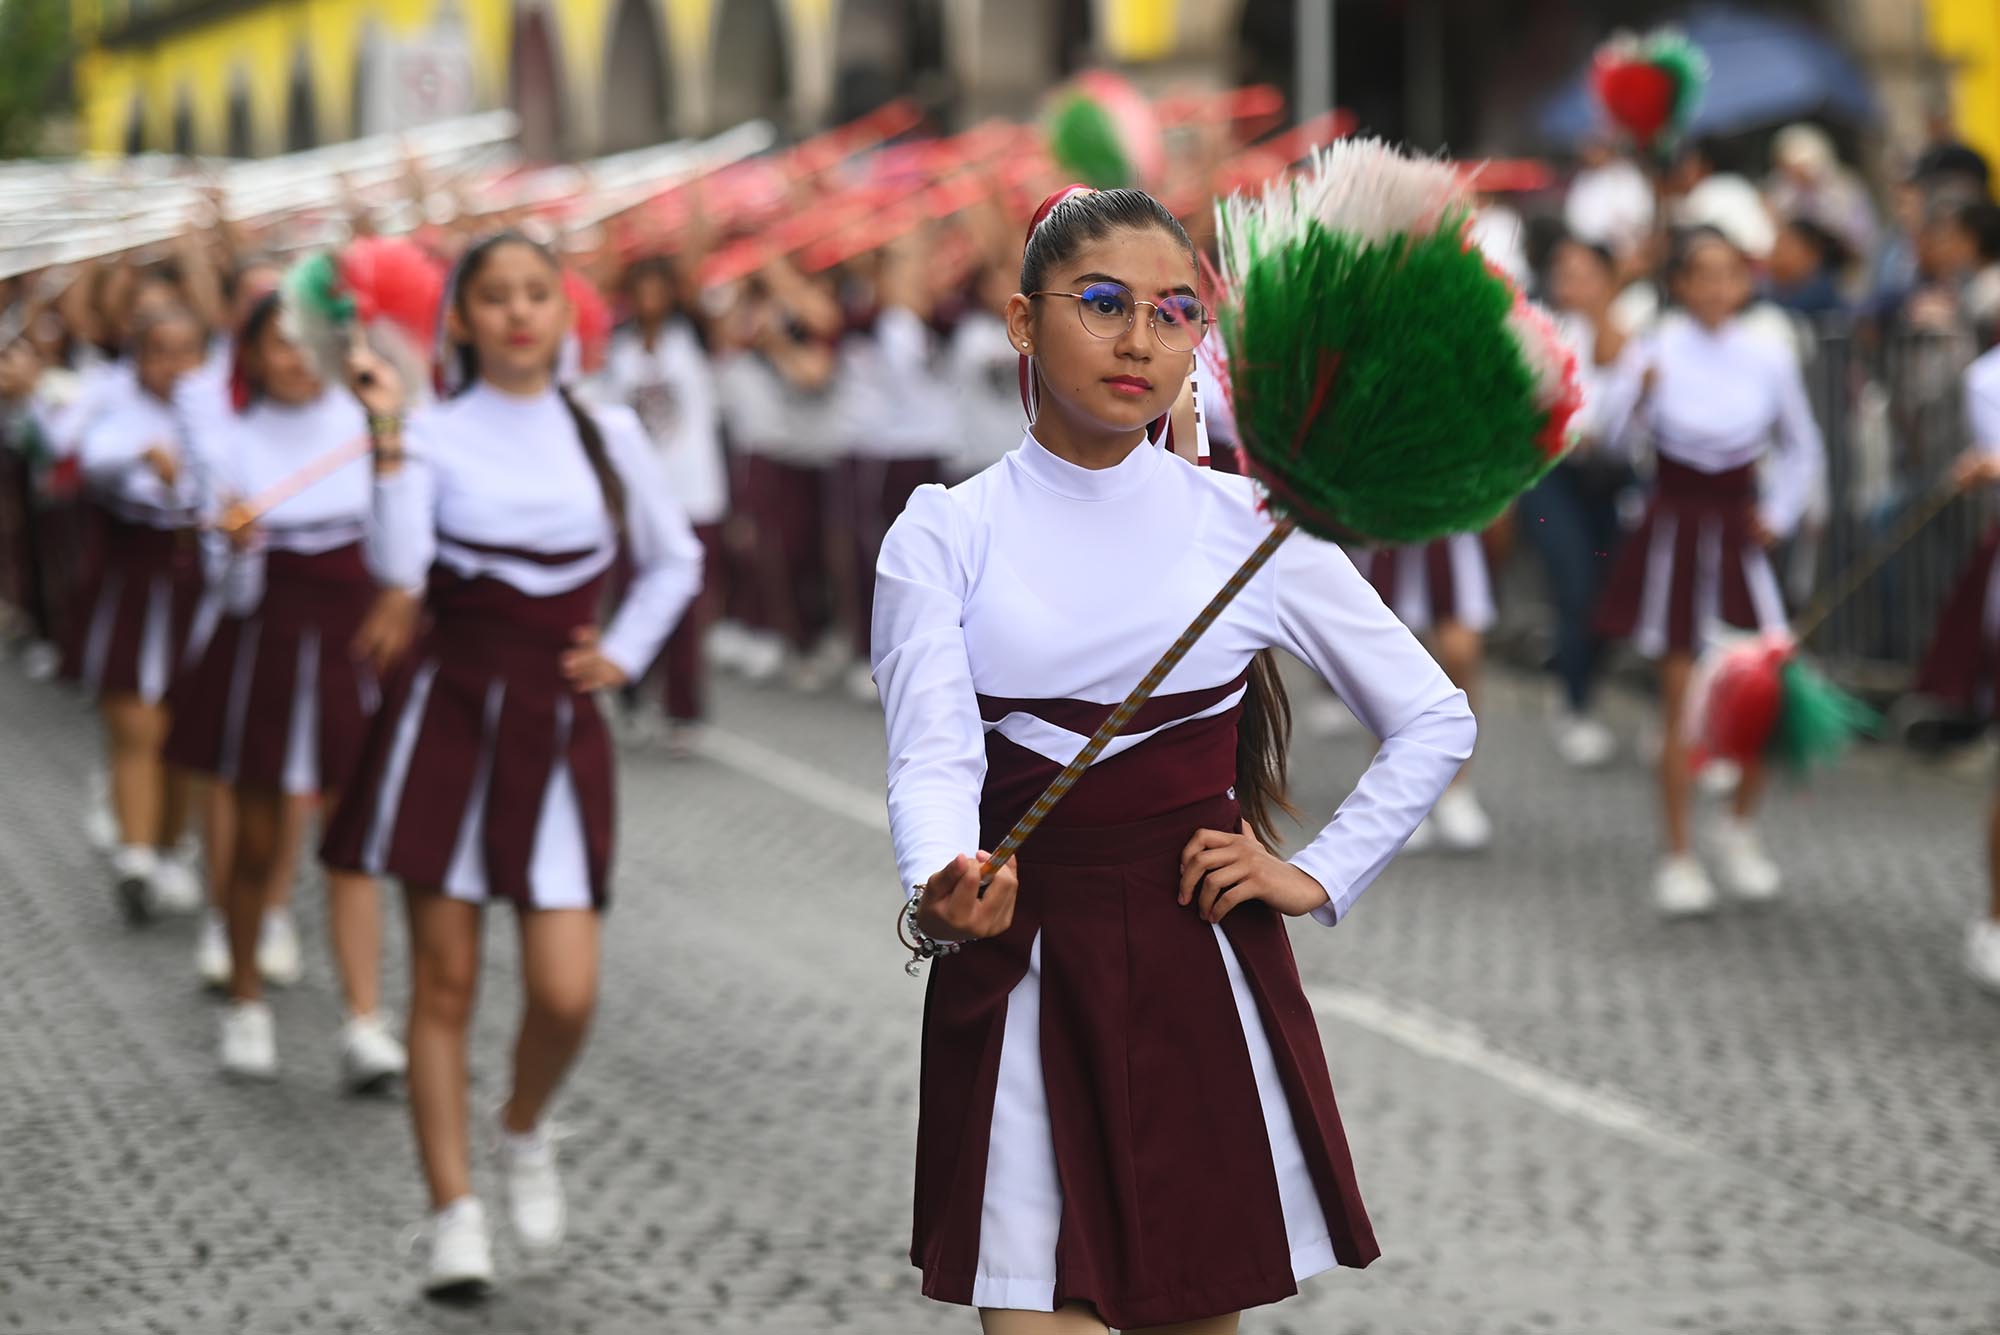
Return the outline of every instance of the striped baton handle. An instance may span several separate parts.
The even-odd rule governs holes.
[[[291,474],[287,475],[256,495],[228,506],[214,526],[226,533],[232,533],[260,518],[278,505],[317,484],[349,464],[368,455],[372,447],[370,437],[363,436],[327,450]]]
[[[1283,517],[1124,700],[1098,728],[1076,757],[1059,773],[998,846],[982,870],[981,898],[992,877],[1003,867],[1112,740],[1116,737],[1224,610],[1274,554],[1296,525]]]

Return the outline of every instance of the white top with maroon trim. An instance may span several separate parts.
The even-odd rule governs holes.
[[[1117,703],[1270,531],[1249,480],[1204,470],[1143,441],[1111,469],[1089,470],[1055,457],[1030,435],[1002,461],[955,488],[921,487],[887,536],[878,567],[872,640],[875,674],[888,717],[888,811],[902,879],[913,886],[977,845],[986,748],[977,695]],[[1162,694],[1213,688],[1234,681],[1262,648],[1283,648],[1315,669],[1383,742],[1375,760],[1326,828],[1294,858],[1330,895],[1315,917],[1336,922],[1397,853],[1471,752],[1475,727],[1468,703],[1337,546],[1295,533],[1161,685]],[[1081,737],[1017,713],[992,724],[1012,741],[1061,764],[1073,759]],[[1144,738],[1115,739],[1107,758]],[[1230,708],[1240,691],[1204,713]]]
[[[141,388],[136,380],[108,389],[80,440],[79,464],[98,501],[123,519],[160,528],[179,528],[191,523],[195,517],[198,490],[197,469],[183,438],[181,424],[173,406]],[[143,456],[156,447],[175,457],[181,462],[173,486],[168,486]]]
[[[1671,318],[1644,340],[1625,372],[1604,385],[1599,427],[1602,440],[1616,440],[1633,420],[1650,429],[1657,454],[1702,473],[1716,474],[1768,460],[1762,503],[1764,523],[1780,536],[1794,530],[1818,486],[1825,468],[1825,448],[1796,360],[1783,348],[1755,334],[1740,320],[1731,320],[1713,332],[1689,317]],[[1651,391],[1643,389],[1646,370],[1655,373]]]
[[[331,390],[305,405],[287,405],[263,398],[238,415],[221,402],[182,401],[189,439],[199,460],[201,515],[212,524],[236,501],[255,501],[273,488],[345,448],[353,455],[348,461],[272,506],[256,519],[251,545],[240,548],[213,527],[203,532],[204,565],[211,582],[222,589],[227,610],[245,616],[261,601],[264,591],[264,554],[271,549],[316,556],[364,540],[374,504],[367,449],[366,414],[357,401],[344,390]]]
[[[610,568],[620,542],[569,411],[553,388],[533,397],[514,397],[482,382],[461,395],[414,414],[404,430],[408,457],[403,467],[376,483],[370,564],[386,584],[418,588],[434,561],[465,577],[495,578],[534,598],[573,590]],[[633,679],[645,670],[701,583],[702,549],[666,482],[653,447],[629,408],[601,406],[590,408],[627,495],[623,540],[636,571],[616,615],[601,640],[603,654]],[[583,555],[554,565],[481,548]]]

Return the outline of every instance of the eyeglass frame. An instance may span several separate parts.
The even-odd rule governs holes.
[[[1166,343],[1160,332],[1159,319],[1160,303],[1140,298],[1125,284],[1101,280],[1086,286],[1111,286],[1124,291],[1133,303],[1125,328],[1117,334],[1099,334],[1090,328],[1084,317],[1083,308],[1084,293],[1053,290],[1038,290],[1023,294],[1030,299],[1045,296],[1060,296],[1077,300],[1079,321],[1088,333],[1101,339],[1116,339],[1131,330],[1136,322],[1138,306],[1150,307],[1148,327],[1154,338],[1165,350],[1177,352],[1193,352],[1205,338],[1214,322],[1207,304],[1191,294],[1172,294],[1182,299],[1195,302],[1202,310],[1200,331],[1187,349],[1175,348]]]

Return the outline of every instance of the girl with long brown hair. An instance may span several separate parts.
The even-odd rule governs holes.
[[[594,693],[626,685],[644,671],[700,585],[702,550],[660,471],[656,452],[629,408],[580,406],[556,381],[557,353],[571,316],[553,254],[517,233],[497,233],[464,252],[446,294],[445,400],[402,424],[402,387],[381,359],[357,352],[351,370],[374,436],[373,568],[388,586],[423,590],[428,626],[391,682],[324,848],[329,867],[400,878],[407,894],[413,977],[408,1040],[410,1105],[433,1213],[426,1290],[442,1297],[483,1295],[494,1281],[490,1236],[470,1170],[467,1054],[485,906],[504,901],[517,909],[525,1001],[508,1096],[493,1119],[508,1215],[522,1250],[545,1257],[562,1243],[567,1215],[546,1114],[565,1074],[580,1052],[596,1002],[602,912],[608,902],[614,833],[614,754]],[[618,613],[601,630],[596,623],[604,582],[622,544],[634,571]]]
[[[890,826],[908,899],[900,925],[933,960],[925,1011],[913,1253],[929,1297],[978,1307],[989,1335],[1144,1329],[1226,1335],[1243,1309],[1288,1297],[1307,1275],[1376,1257],[1312,1014],[1287,942],[1286,916],[1336,922],[1402,847],[1471,750],[1474,726],[1463,696],[1335,546],[1295,536],[1257,576],[982,895],[981,863],[989,850],[1269,529],[1249,480],[1198,468],[1155,443],[1208,326],[1190,241],[1169,212],[1141,191],[1071,189],[1038,212],[1007,314],[1032,425],[1011,455],[955,488],[921,487],[888,535],[878,566],[872,658],[887,717]],[[1301,657],[1384,739],[1379,755],[1327,828],[1288,860],[1273,851],[1285,798],[1288,714],[1269,651]]]

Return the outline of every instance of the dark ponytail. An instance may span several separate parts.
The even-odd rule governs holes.
[[[1238,731],[1236,791],[1244,819],[1266,846],[1278,846],[1277,817],[1297,815],[1288,798],[1288,759],[1292,722],[1290,702],[1272,652],[1266,649],[1253,657]],[[1123,188],[1074,193],[1054,206],[1030,232],[1024,250],[1020,279],[1022,293],[1042,290],[1051,270],[1068,261],[1085,245],[1122,229],[1156,229],[1170,235],[1193,259],[1195,246],[1173,213],[1143,190]]]
[[[574,425],[588,463],[599,484],[606,510],[615,530],[623,532],[626,514],[626,488],[612,461],[603,433],[591,413],[559,382],[554,382],[557,392]],[[484,238],[465,252],[454,271],[449,298],[461,319],[465,319],[464,294],[466,284],[475,278],[489,256],[502,245],[519,244],[537,253],[560,278],[562,267],[552,249],[518,231],[504,230]],[[447,353],[457,361],[454,394],[466,392],[481,376],[476,350],[469,341],[457,344]]]
[[[626,511],[626,488],[609,455],[607,444],[595,419],[573,396],[567,388],[559,384],[557,388],[560,398],[572,418],[588,462],[598,481],[606,508],[615,530],[623,533]]]

